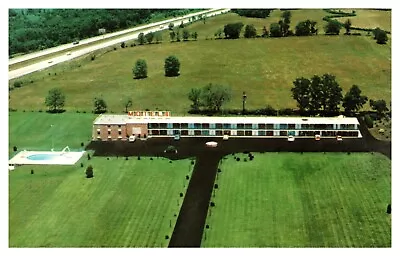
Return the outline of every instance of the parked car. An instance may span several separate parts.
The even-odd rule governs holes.
[[[321,137],[320,135],[316,134],[315,136],[315,140],[318,141],[320,141]]]
[[[293,142],[295,140],[294,136],[288,136],[288,140],[289,142]]]
[[[337,135],[339,136],[336,137],[337,141],[342,141],[342,136]]]
[[[223,135],[223,140],[228,140],[229,138],[229,136],[227,135]]]
[[[74,40],[73,45],[75,45],[79,44],[79,41],[75,41]]]

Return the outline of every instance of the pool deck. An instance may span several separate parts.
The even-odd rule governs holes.
[[[73,165],[81,158],[85,151],[77,152],[64,152],[60,151],[56,152],[48,151],[22,151],[17,154],[11,159],[9,160],[9,164],[18,165]],[[49,155],[52,159],[36,159],[38,160],[29,159],[29,157],[36,155]]]

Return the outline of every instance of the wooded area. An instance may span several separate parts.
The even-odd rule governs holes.
[[[24,53],[49,48],[98,35],[99,29],[104,28],[107,33],[129,28],[137,25],[183,15],[193,12],[199,11],[202,9],[9,9],[9,53],[10,57],[17,53]]]

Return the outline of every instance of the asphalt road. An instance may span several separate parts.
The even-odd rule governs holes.
[[[130,33],[129,35],[113,40],[86,47],[82,49],[73,51],[73,47],[79,46],[72,43],[48,49],[42,51],[21,56],[9,60],[9,65],[50,54],[65,50],[70,49],[70,55],[65,54],[54,58],[49,59],[14,70],[9,71],[9,80],[20,77],[33,72],[45,69],[52,66],[63,62],[68,61],[91,52],[130,40],[137,39],[139,33],[147,33],[162,30],[167,28],[169,23],[174,23],[174,27],[180,25],[183,20],[184,24],[188,23],[190,17],[202,14],[208,17],[228,12],[230,9],[213,9],[205,11],[199,12],[176,18],[153,23],[146,25],[130,29],[95,37],[89,39],[81,40],[79,45],[85,45],[97,41],[119,35]],[[163,25],[162,29],[159,27]]]

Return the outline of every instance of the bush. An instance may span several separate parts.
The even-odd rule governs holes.
[[[211,202],[210,205],[211,207],[215,207],[215,203],[213,202]]]
[[[83,163],[81,163],[80,166],[83,167],[84,167]]]
[[[141,160],[141,157],[139,156],[138,155],[137,160]]]
[[[16,152],[17,150],[17,146],[13,146],[13,151]]]
[[[13,85],[14,85],[15,88],[19,88],[22,87],[23,82],[21,81],[15,81]]]
[[[181,196],[179,197],[183,197],[183,193],[178,194]]]
[[[31,174],[34,174],[34,170],[32,168],[31,170]]]
[[[91,61],[95,60],[96,56],[94,55],[91,56]]]
[[[86,178],[92,178],[93,176],[93,167],[90,165],[89,165],[86,170]]]
[[[370,115],[369,116],[368,114],[364,116],[364,120],[368,128],[373,128],[373,120]]]

